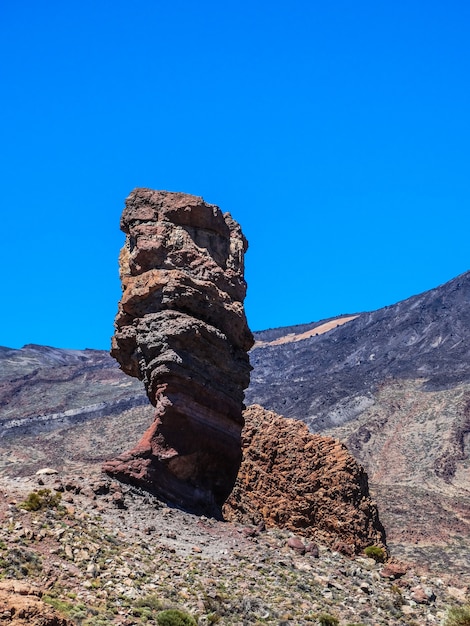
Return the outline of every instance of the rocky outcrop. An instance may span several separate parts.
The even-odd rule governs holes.
[[[252,405],[245,412],[245,427],[242,434],[243,460],[234,490],[223,508],[226,519],[245,523],[258,524],[262,521],[268,526],[278,526],[332,545],[342,552],[354,554],[371,544],[385,546],[385,532],[379,520],[376,506],[372,502],[369,494],[367,474],[338,440],[309,433],[305,425],[296,420],[284,418],[257,405]]]
[[[239,226],[228,213],[223,214],[218,207],[206,203],[202,198],[180,193],[136,189],[128,196],[120,227],[126,234],[126,241],[120,255],[120,273],[123,291],[116,320],[111,352],[125,372],[143,380],[149,399],[156,408],[155,420],[134,449],[105,465],[105,471],[119,479],[139,485],[183,507],[194,511],[220,515],[220,508],[232,489],[241,460],[240,432],[244,422],[242,417],[244,390],[248,385],[250,368],[247,352],[253,344],[253,337],[248,328],[243,306],[246,289],[244,278],[244,258],[247,242]]]
[[[73,622],[61,615],[54,609],[41,600],[42,592],[33,586],[14,580],[0,581],[0,619],[3,623],[7,623],[11,626],[73,626]]]

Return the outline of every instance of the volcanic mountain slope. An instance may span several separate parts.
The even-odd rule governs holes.
[[[423,379],[425,389],[446,389],[463,382],[470,382],[470,271],[439,287],[380,310],[355,316],[342,316],[329,322],[329,332],[322,332],[325,322],[256,333],[257,342],[251,353],[252,373],[250,386],[246,396],[247,403],[258,403],[287,417],[295,417],[306,421],[315,432],[342,424],[356,417],[371,400],[370,392],[388,378]]]
[[[107,352],[94,350],[65,350],[35,345],[28,345],[19,350],[0,347],[0,435],[5,436],[47,431],[92,418],[121,413],[128,408],[146,405],[148,401],[141,383],[125,375]]]
[[[470,574],[470,350],[470,271],[439,287],[378,311],[352,316],[344,323],[344,316],[336,321],[339,325],[322,334],[322,324],[277,330],[274,336],[259,332],[251,357],[254,368],[247,398],[279,413],[305,421],[312,431],[338,437],[367,469],[372,490],[375,494],[392,552],[413,552],[424,560],[439,559],[444,567]]]

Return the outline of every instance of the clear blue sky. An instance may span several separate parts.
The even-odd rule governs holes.
[[[299,0],[283,1],[137,0],[3,1],[0,8],[0,107],[2,243],[0,345],[15,347],[35,343],[71,348],[108,348],[120,291],[117,270],[118,252],[123,240],[118,224],[125,197],[137,186],[198,194],[239,220],[251,244],[246,263],[249,292],[246,303],[249,324],[255,330],[316,320],[342,313],[376,309],[433,287],[469,269],[470,161],[470,3],[462,1]]]

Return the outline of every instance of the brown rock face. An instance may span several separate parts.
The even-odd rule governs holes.
[[[144,381],[148,397],[156,409],[155,421],[134,449],[118,458],[105,464],[104,470],[119,479],[139,485],[170,501],[190,510],[218,515],[233,486],[241,460],[241,434],[244,390],[248,385],[250,368],[247,352],[253,344],[253,337],[248,328],[243,306],[246,289],[243,259],[248,245],[239,226],[229,214],[195,196],[137,188],[128,196],[120,227],[126,234],[126,241],[120,255],[120,273],[123,291],[116,320],[111,353],[119,362],[123,371]]]
[[[2,622],[11,626],[73,626],[73,622],[60,615],[55,609],[43,602],[40,598],[42,593],[33,587],[15,580],[0,581],[0,618]]]
[[[242,434],[243,460],[234,490],[224,506],[224,517],[229,520],[257,524],[262,520],[268,525],[291,529],[297,534],[316,538],[329,544],[344,552],[355,553],[372,544],[385,546],[385,532],[379,520],[377,510],[369,495],[367,475],[339,441],[310,433],[306,425],[296,420],[285,418],[254,404],[245,411],[245,427]]]

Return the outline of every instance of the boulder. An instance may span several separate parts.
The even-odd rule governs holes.
[[[386,548],[385,531],[379,519],[377,508],[370,498],[367,474],[338,440],[310,433],[306,425],[299,421],[282,417],[257,405],[252,405],[245,412],[245,427],[242,434],[243,459],[235,487],[223,508],[225,519],[253,525],[263,520],[267,527],[275,526],[291,530],[297,535],[317,539],[336,549],[338,545],[343,546],[342,552],[353,555],[371,544]]]

